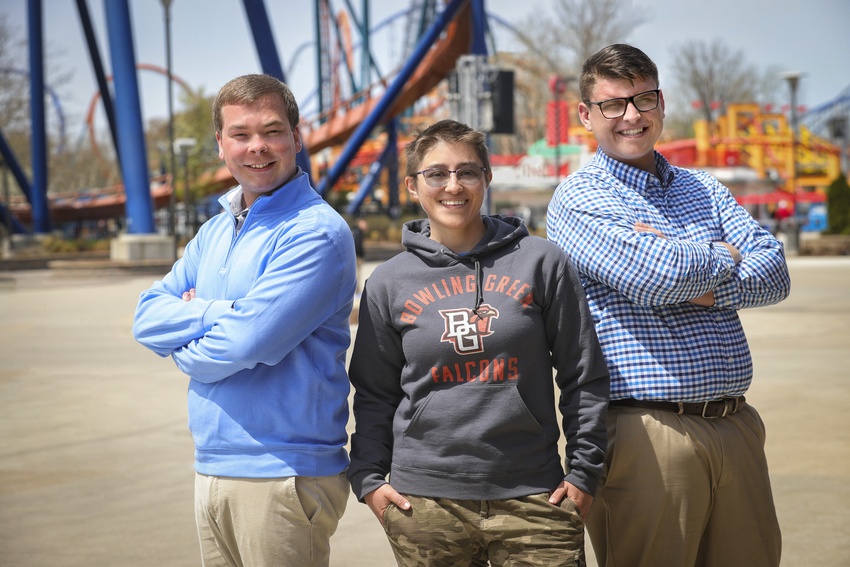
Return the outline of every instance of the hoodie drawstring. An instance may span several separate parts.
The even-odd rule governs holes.
[[[474,267],[476,282],[476,295],[475,304],[472,310],[473,314],[480,318],[479,310],[483,302],[483,291],[482,287],[483,273],[481,265],[477,256],[466,256],[466,258],[471,258],[474,262]],[[444,254],[450,254],[454,255],[454,253],[443,247],[440,251]]]
[[[479,261],[477,257],[473,257],[475,265],[476,285],[476,298],[475,305],[472,311],[476,316],[480,317],[478,312],[483,302],[482,278],[483,279],[482,269]]]

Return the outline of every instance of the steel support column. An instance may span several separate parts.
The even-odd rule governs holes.
[[[242,0],[253,36],[256,49],[260,60],[263,73],[273,76],[286,83],[286,78],[280,60],[265,5],[264,0]],[[312,169],[309,154],[305,146],[296,156],[296,163],[302,170],[306,172],[312,183]]]
[[[32,132],[31,136],[32,166],[32,176],[31,199],[33,230],[37,233],[49,233],[51,229],[47,195],[48,183],[48,161],[46,127],[46,115],[44,101],[45,92],[43,50],[42,0],[29,0],[28,5],[30,84],[30,104]]]
[[[155,233],[155,227],[147,163],[147,156],[133,46],[133,39],[128,0],[104,0],[114,80],[116,112],[118,120],[119,154],[126,197],[127,232],[131,234]]]
[[[348,141],[343,151],[326,178],[322,180],[318,190],[321,195],[328,193],[341,176],[376,125],[383,121],[392,106],[401,93],[404,86],[440,35],[469,0],[451,0],[419,41],[412,55],[405,64],[382,98],[380,102],[364,121],[357,128]]]

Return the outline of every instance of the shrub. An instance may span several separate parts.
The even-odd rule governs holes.
[[[827,189],[827,210],[828,224],[826,232],[830,234],[850,234],[850,187],[845,176],[841,175],[831,183]]]

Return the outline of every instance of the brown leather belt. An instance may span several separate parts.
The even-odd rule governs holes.
[[[609,405],[615,407],[635,407],[670,411],[680,414],[699,415],[707,419],[721,418],[736,413],[746,402],[744,395],[697,403],[650,401],[631,399],[625,399],[611,400]]]

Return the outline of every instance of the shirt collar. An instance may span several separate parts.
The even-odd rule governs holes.
[[[248,208],[243,206],[243,201],[242,197],[243,193],[241,186],[238,186],[228,197],[230,208],[230,212],[236,217],[237,217]]]
[[[234,217],[245,216],[250,207],[243,205],[243,190],[240,184],[232,192],[227,195],[230,210]],[[294,175],[285,183],[279,187],[268,192],[260,196],[260,198],[273,195],[276,192],[282,187],[298,177],[302,171],[299,166],[297,167]]]
[[[649,187],[659,187],[665,189],[671,185],[675,177],[674,169],[662,154],[655,150],[654,155],[658,178],[643,170],[624,163],[609,156],[602,150],[598,149],[594,158],[600,166],[607,170],[625,185],[632,188],[641,194],[646,194]]]

